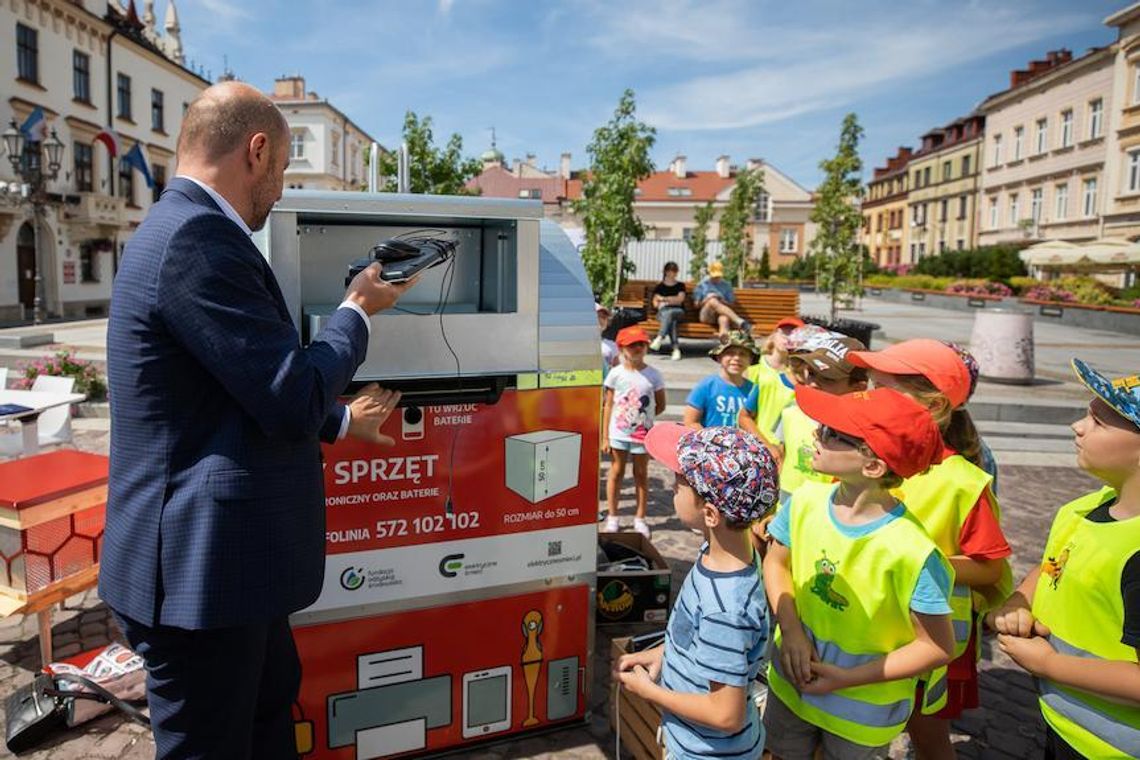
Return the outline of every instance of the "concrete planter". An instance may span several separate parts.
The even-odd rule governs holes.
[[[868,297],[894,303],[914,303],[950,310],[975,312],[987,309],[1020,309],[1031,313],[1034,321],[1060,322],[1067,325],[1135,335],[1140,335],[1140,309],[1112,306],[1092,306],[1059,302],[1038,301],[1013,297],[983,296],[972,296],[935,291],[894,288],[868,288]]]
[[[982,378],[997,382],[1017,384],[1031,384],[1034,377],[1034,323],[1032,314],[1023,310],[1001,309],[990,309],[976,313],[970,343],[970,351],[978,361]]]

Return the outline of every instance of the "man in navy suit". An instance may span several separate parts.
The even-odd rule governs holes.
[[[178,143],[178,173],[128,243],[114,285],[108,332],[108,369],[111,400],[110,482],[99,590],[133,648],[145,658],[153,730],[159,758],[279,758],[296,756],[291,710],[300,683],[300,667],[287,615],[314,602],[323,584],[325,530],[322,468],[319,443],[351,435],[391,445],[378,429],[399,400],[397,394],[370,387],[346,407],[337,402],[366,356],[371,315],[393,306],[406,288],[382,282],[376,263],[355,278],[324,330],[303,349],[272,271],[250,239],[281,195],[291,136],[283,116],[270,100],[248,85],[230,81],[207,89],[187,109]]]

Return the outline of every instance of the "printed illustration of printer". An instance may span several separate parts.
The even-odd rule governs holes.
[[[424,647],[414,647],[363,654],[357,657],[357,690],[328,696],[328,748],[355,747],[357,760],[370,760],[427,749],[428,731],[452,725],[453,685],[451,675],[424,676]],[[541,645],[542,615],[532,610],[522,620],[524,642],[518,663],[478,669],[461,674],[462,738],[474,740],[512,729],[512,725],[527,726],[538,724],[536,687],[543,662]],[[545,721],[552,722],[571,717],[579,710],[580,663],[577,655],[546,662]],[[517,679],[525,690],[527,709],[523,715],[512,715],[512,702]],[[516,679],[516,666],[523,677]]]

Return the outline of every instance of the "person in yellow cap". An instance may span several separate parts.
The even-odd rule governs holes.
[[[732,326],[750,335],[752,324],[737,314],[729,305],[735,300],[732,285],[723,278],[724,272],[722,262],[714,261],[708,265],[708,276],[697,285],[693,296],[699,309],[700,322],[717,327],[719,337],[723,340]]]
[[[1076,358],[1072,363],[1080,380],[1095,394],[1085,417],[1073,424],[1078,467],[1104,483],[1102,487],[1061,507],[1051,528],[1042,560],[1000,609],[985,616],[987,625],[998,632],[999,647],[1037,680],[1040,708],[1047,725],[1046,759],[1065,760],[1072,758],[1140,758],[1140,375],[1110,380]]]

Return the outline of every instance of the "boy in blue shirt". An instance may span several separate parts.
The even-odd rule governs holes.
[[[729,332],[725,340],[709,351],[709,356],[721,366],[718,372],[703,379],[690,391],[683,416],[684,424],[691,428],[722,426],[731,427],[736,426],[738,417],[755,385],[744,377],[744,372],[759,356],[759,351],[749,334],[735,330]]]
[[[621,657],[615,668],[615,679],[633,693],[659,705],[665,711],[662,719],[668,756],[680,760],[708,757],[750,759],[760,757],[764,747],[764,728],[748,692],[761,667],[769,643],[768,611],[759,562],[749,538],[749,526],[775,506],[778,490],[775,462],[757,438],[736,428],[716,427],[694,431],[674,423],[660,423],[651,429],[646,439],[647,452],[676,473],[674,504],[679,518],[689,527],[703,531],[707,541],[686,578],[670,616],[664,646]]]

